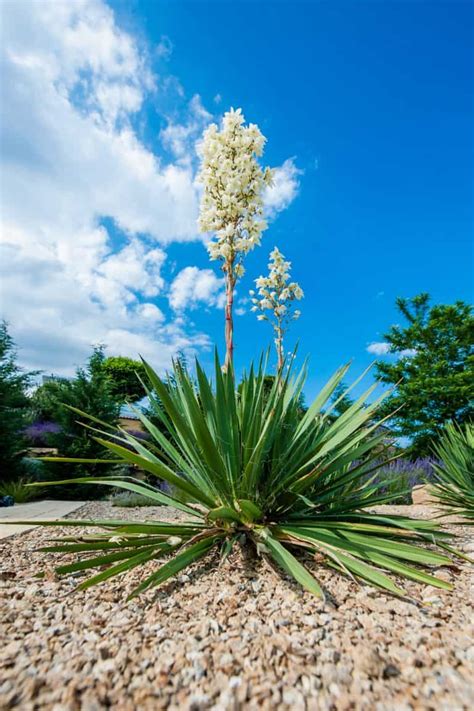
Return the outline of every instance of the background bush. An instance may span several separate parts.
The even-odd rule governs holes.
[[[145,389],[141,382],[146,378],[143,364],[139,361],[123,356],[112,356],[104,359],[102,363],[102,368],[109,381],[111,394],[120,402],[135,402],[143,398],[146,394]]]
[[[117,426],[120,409],[120,404],[112,393],[109,379],[102,367],[105,358],[103,348],[98,347],[94,349],[85,368],[78,369],[74,379],[45,384],[40,395],[40,401],[43,414],[47,413],[60,429],[56,432],[48,432],[48,444],[58,449],[58,455],[65,457],[79,457],[87,459],[103,459],[103,447],[94,440],[91,432],[78,422],[80,415],[66,406],[70,406],[86,412],[112,426]],[[87,476],[105,475],[111,473],[114,465],[94,464],[70,464],[45,462],[47,480],[59,480]],[[107,492],[91,485],[63,486],[49,488],[48,493],[57,498],[80,499],[99,498]]]
[[[29,409],[29,400],[27,396],[27,389],[30,385],[34,374],[24,372],[17,364],[17,355],[14,342],[9,334],[6,322],[1,322],[0,327],[0,483],[14,480],[23,475],[22,459],[25,453],[27,443],[22,433],[28,421]]]
[[[61,428],[58,423],[49,421],[50,422],[35,422],[31,424],[23,431],[23,435],[25,438],[29,447],[44,448],[52,446],[51,441],[52,436],[60,434]]]
[[[44,495],[44,491],[38,487],[32,487],[28,486],[29,480],[25,479],[18,479],[20,480],[0,483],[0,497],[11,496],[14,500],[15,504],[27,503],[28,502],[40,498]]]

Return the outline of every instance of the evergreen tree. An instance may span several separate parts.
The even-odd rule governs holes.
[[[135,402],[143,398],[146,393],[141,381],[146,380],[144,365],[139,361],[123,356],[112,356],[104,359],[102,366],[110,381],[110,392],[121,402]]]
[[[57,381],[55,388],[48,388],[51,399],[49,407],[54,420],[61,426],[61,432],[51,436],[51,445],[57,448],[59,456],[104,459],[104,447],[95,441],[93,433],[79,423],[88,421],[66,406],[72,406],[112,425],[116,425],[119,417],[120,404],[112,393],[109,379],[103,367],[105,358],[103,347],[96,347],[89,359],[86,367],[78,369],[74,379]],[[92,476],[110,473],[110,466],[101,464],[70,464],[48,463],[48,478],[64,479],[82,476]],[[51,488],[52,495],[66,495],[74,498],[95,497],[99,494],[98,487],[79,485],[77,487]]]
[[[31,396],[30,401],[30,405],[31,417],[34,422],[55,422],[61,405],[62,397],[64,386],[67,382],[67,378],[51,378],[37,387]]]
[[[390,347],[389,353],[397,356],[395,361],[378,361],[376,365],[378,377],[385,383],[396,386],[394,394],[387,399],[384,409],[386,415],[401,408],[394,416],[392,421],[395,433],[400,436],[408,437],[412,440],[411,452],[414,457],[429,455],[433,444],[437,442],[444,427],[450,420],[461,424],[474,418],[474,318],[471,306],[461,301],[448,305],[430,305],[429,294],[423,293],[410,299],[398,298],[396,304],[408,325],[393,325],[384,338]]]
[[[335,418],[341,416],[344,412],[348,410],[354,402],[350,395],[346,393],[347,387],[344,383],[340,383],[336,388],[331,399],[331,404],[333,404],[334,408],[332,411],[331,416]]]
[[[27,422],[28,408],[28,398],[26,392],[34,373],[24,373],[17,364],[17,355],[14,342],[8,331],[7,323],[3,320],[0,324],[0,481],[6,481],[14,479],[22,473],[21,459],[25,452],[26,442],[21,434]]]

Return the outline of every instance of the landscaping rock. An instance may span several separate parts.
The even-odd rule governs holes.
[[[154,569],[154,562],[84,592],[74,592],[82,576],[36,580],[33,573],[71,558],[41,554],[35,550],[52,537],[74,534],[74,529],[37,529],[0,541],[0,638],[7,641],[0,649],[0,708],[28,711],[172,710],[256,711],[262,709],[333,711],[346,710],[381,711],[466,710],[474,707],[474,645],[474,602],[471,564],[461,559],[450,573],[456,589],[451,593],[404,581],[407,596],[421,604],[396,599],[322,568],[316,572],[332,603],[325,604],[305,593],[284,574],[280,577],[259,558],[245,559],[237,548],[219,568],[217,557],[197,564],[173,581],[126,604],[125,598],[135,584]],[[108,503],[89,503],[72,518],[176,519],[182,517],[168,509],[112,509]],[[459,547],[468,547],[473,528],[458,527]],[[416,516],[429,517],[432,512],[428,507],[416,506]],[[391,507],[401,514],[413,513],[413,507]]]
[[[413,487],[411,492],[412,500],[413,505],[430,505],[433,501],[432,497],[429,492],[431,487],[428,485],[418,485]]]

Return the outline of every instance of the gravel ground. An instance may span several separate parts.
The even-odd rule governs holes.
[[[247,558],[238,550],[218,569],[202,562],[172,582],[127,604],[124,597],[152,565],[84,592],[74,593],[78,578],[35,580],[33,573],[54,559],[33,551],[52,531],[39,528],[0,542],[0,709],[76,711],[155,709],[191,710],[284,709],[336,710],[355,709],[402,711],[425,709],[453,711],[474,708],[474,604],[472,566],[463,562],[455,572],[440,568],[439,575],[455,582],[455,592],[449,593],[407,582],[404,589],[426,604],[420,607],[358,585],[326,570],[317,573],[328,593],[326,605],[304,593],[291,580],[279,576],[262,561]],[[175,518],[168,509],[112,509],[108,503],[90,503],[71,517]],[[473,555],[472,529],[458,527],[459,547]],[[428,507],[390,507],[398,512],[428,517]]]

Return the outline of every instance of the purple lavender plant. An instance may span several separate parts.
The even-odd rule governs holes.
[[[41,422],[39,421],[32,424],[23,431],[24,436],[29,442],[31,447],[44,447],[49,446],[50,442],[51,436],[57,434],[61,431],[61,427],[57,423],[50,421],[45,421]]]
[[[411,490],[416,486],[432,482],[434,479],[434,469],[433,464],[436,463],[434,459],[426,457],[417,459],[413,461],[407,459],[401,458],[387,464],[380,462],[380,467],[373,482],[374,485],[381,485],[378,492],[382,495],[394,495],[393,504],[411,504]]]

